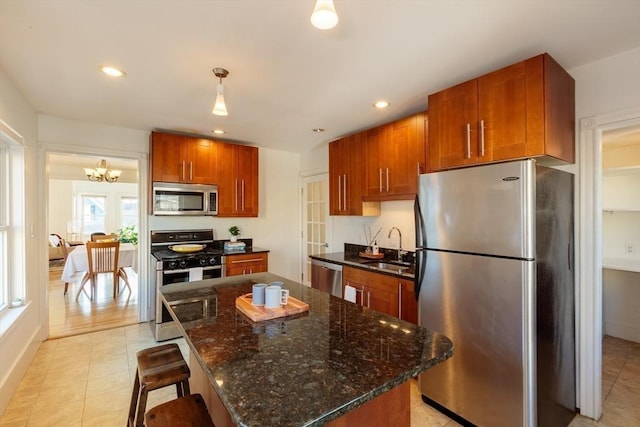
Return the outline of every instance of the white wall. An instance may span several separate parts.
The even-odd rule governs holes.
[[[268,149],[259,148],[259,218],[180,217],[149,217],[149,230],[192,229],[196,228],[215,229],[216,239],[229,239],[228,229],[233,225],[237,225],[241,231],[241,238],[252,238],[254,246],[269,250],[269,271],[293,280],[299,279],[300,273],[298,258],[300,239],[300,222],[298,188],[298,180],[300,156],[297,154]]]
[[[67,222],[73,219],[73,194],[72,181],[65,180],[49,179],[49,198],[48,233],[55,233],[68,240],[72,240],[67,234]]]
[[[27,306],[16,310],[11,314],[19,313],[17,320],[8,328],[0,327],[0,414],[5,408],[32,360],[42,340],[43,304],[39,290],[43,279],[38,268],[27,268],[25,273]],[[36,170],[37,144],[37,116],[32,108],[0,69],[0,119],[24,138],[26,165],[27,172]],[[39,245],[37,237],[44,227],[41,215],[42,204],[39,196],[37,173],[27,173],[25,178],[26,228],[23,232],[26,253],[30,254],[28,262],[43,265],[47,262],[47,247]]]

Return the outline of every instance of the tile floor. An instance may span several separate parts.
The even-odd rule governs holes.
[[[136,363],[135,353],[144,348],[157,345],[147,324],[138,324],[109,330],[48,341],[42,344],[34,360],[0,420],[0,426],[63,426],[125,426]],[[598,423],[583,417],[576,417],[571,427],[596,426],[640,426],[640,344],[606,337],[604,343],[603,359],[604,363],[603,378],[604,415]],[[412,427],[453,427],[459,425],[423,403],[414,380],[411,385]],[[175,387],[150,392],[148,408],[175,397]],[[178,343],[186,357],[188,349],[183,339],[173,340]]]

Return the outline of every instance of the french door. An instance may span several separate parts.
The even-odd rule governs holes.
[[[305,285],[310,286],[311,272],[311,263],[309,257],[311,255],[328,253],[331,247],[330,241],[331,221],[329,214],[329,187],[328,174],[321,174],[302,178],[301,190],[302,212],[302,252],[301,261],[302,281]]]

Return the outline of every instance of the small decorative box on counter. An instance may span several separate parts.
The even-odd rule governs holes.
[[[235,251],[240,252],[245,251],[247,245],[243,242],[225,242],[224,245],[224,249],[226,252],[230,252]]]

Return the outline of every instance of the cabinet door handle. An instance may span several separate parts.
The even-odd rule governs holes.
[[[467,122],[466,127],[466,132],[467,136],[466,141],[466,154],[465,158],[469,159],[470,157],[471,159],[471,124]]]
[[[369,292],[367,292],[367,307],[370,308],[371,308],[370,302],[371,298],[370,299],[371,293]]]
[[[194,162],[190,161],[190,176],[189,180],[192,181],[193,179],[193,163]]]
[[[181,180],[183,181],[187,180],[186,179],[185,171],[186,163],[184,160],[182,163],[182,171],[181,176],[182,174]]]
[[[241,181],[241,191],[242,203],[241,201],[242,212],[246,211],[245,210],[245,181],[243,178]]]
[[[345,173],[343,176],[343,193],[344,203],[343,203],[345,212],[348,208],[347,203],[347,190],[346,183],[347,177]]]
[[[340,174],[338,177],[338,200],[339,204],[338,211],[342,211],[342,177]]]
[[[484,157],[485,153],[485,127],[484,120],[480,120],[480,156]]]
[[[398,285],[398,318],[402,319],[402,296],[403,286],[401,282],[399,282]]]
[[[389,192],[389,168],[386,168],[386,191]]]
[[[417,162],[417,175],[420,175],[421,173],[421,167],[420,162]]]
[[[379,191],[381,194],[382,190],[382,177],[383,171],[382,173],[382,168],[379,168]]]
[[[235,179],[235,210],[237,213],[238,209],[238,181],[239,180]]]

